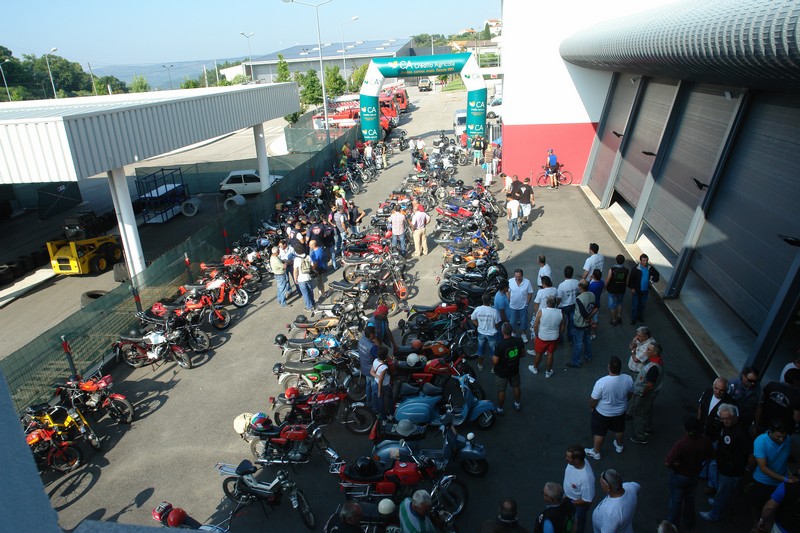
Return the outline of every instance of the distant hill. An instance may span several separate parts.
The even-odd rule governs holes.
[[[204,64],[210,76],[214,76],[214,59],[193,61],[123,65],[113,65],[93,68],[94,75],[99,76],[112,75],[130,85],[135,75],[141,75],[145,77],[152,88],[166,90],[170,88],[169,72],[162,65],[174,65],[170,70],[173,88],[179,88],[180,84],[185,78],[196,79],[203,73]],[[217,63],[222,64],[227,61],[236,62],[247,59],[243,57],[236,57],[232,58],[217,58]]]

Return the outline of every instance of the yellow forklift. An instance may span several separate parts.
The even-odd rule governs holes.
[[[122,249],[116,236],[110,235],[103,235],[102,222],[93,212],[83,212],[66,218],[64,226],[65,239],[47,242],[46,244],[53,270],[58,274],[63,274],[67,275],[92,273],[99,274],[111,269],[112,265],[121,261],[123,257]]]

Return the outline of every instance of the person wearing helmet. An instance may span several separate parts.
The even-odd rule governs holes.
[[[551,148],[548,149],[548,153],[545,165],[545,170],[550,179],[550,185],[549,189],[557,189],[558,187],[557,175],[558,167],[558,162],[556,154],[554,154],[554,150]]]
[[[421,257],[428,253],[428,248],[426,228],[432,218],[426,213],[422,204],[418,204],[416,212],[412,216],[411,222],[413,230],[414,252],[414,256]]]
[[[331,516],[326,524],[324,531],[326,533],[362,533],[361,522],[363,512],[360,504],[352,499],[342,504],[338,510]]]

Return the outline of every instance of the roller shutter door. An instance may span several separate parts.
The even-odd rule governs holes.
[[[629,113],[636,91],[636,85],[631,83],[632,75],[628,74],[621,74],[610,103],[610,108],[602,134],[601,141],[590,175],[588,183],[589,188],[601,199],[604,195],[615,157],[622,139],[613,133],[624,133]]]
[[[798,172],[800,165],[800,96],[785,94],[757,94],[754,98],[734,146],[708,214],[691,267],[702,278],[708,283],[749,326],[754,332],[760,329],[798,250],[786,244],[777,235],[800,236],[800,223],[797,216],[800,187]]]
[[[645,221],[675,253],[679,252],[695,212],[705,193],[697,188],[692,178],[708,184],[714,171],[715,159],[720,148],[737,102],[737,97],[726,98],[723,87],[699,86],[692,89],[676,126],[667,156],[644,214]]]
[[[633,135],[629,140],[615,185],[616,189],[632,206],[636,208],[646,176],[651,169],[655,158],[641,152],[657,152],[660,139],[677,87],[677,82],[673,80],[665,80],[655,79],[649,81],[644,89],[644,93],[642,103],[634,125],[625,135]]]

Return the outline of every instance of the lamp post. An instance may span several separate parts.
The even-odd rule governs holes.
[[[344,76],[346,80],[346,60],[345,55],[346,53],[344,35],[344,25],[351,22],[358,20],[359,16],[353,16],[351,19],[341,23],[342,50],[343,67],[342,72],[343,78]]]
[[[9,103],[11,100],[11,96],[8,87],[6,79],[2,65],[11,61],[10,58],[8,58],[1,62],[0,63],[0,74],[2,74],[2,77],[5,88],[7,93]]]
[[[173,65],[166,66],[168,65],[166,65],[162,65],[163,68],[167,69],[169,78],[170,88],[172,91],[173,87],[171,75],[171,69],[175,66]]]
[[[319,57],[321,76],[323,103],[323,110],[325,123],[325,127],[327,143],[330,144],[330,133],[328,120],[327,99],[327,93],[325,85],[325,74],[322,55],[319,16],[319,7],[331,2],[333,0],[325,0],[316,4],[307,3],[296,0],[282,0],[286,3],[296,3],[314,8],[316,15],[317,34]]]
[[[54,99],[57,99],[57,94],[52,73],[49,62],[49,54],[57,51],[57,48],[53,47],[50,51],[45,54],[45,57],[51,84],[54,94]]]
[[[250,75],[251,81],[254,81],[253,70],[252,57],[251,50],[250,39],[255,33],[245,34],[244,32],[240,32],[240,34],[247,39],[248,47],[248,58],[250,66]]]

